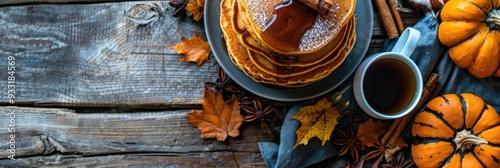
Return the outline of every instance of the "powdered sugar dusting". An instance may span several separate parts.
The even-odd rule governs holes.
[[[252,17],[257,26],[259,26],[261,29],[265,27],[269,20],[272,16],[274,11],[274,8],[276,5],[288,2],[288,0],[247,0],[247,4],[248,10],[252,13]]]
[[[303,51],[307,51],[316,49],[324,45],[332,39],[340,30],[342,25],[341,21],[347,22],[347,20],[340,19],[340,22],[338,16],[344,17],[345,13],[340,10],[342,6],[346,6],[345,2],[339,0],[334,2],[334,3],[327,15],[323,16],[318,16],[310,29],[306,31],[302,38],[299,46],[299,50]],[[271,19],[276,5],[288,2],[288,0],[246,0],[247,4],[247,10],[249,10],[252,15],[252,18],[257,26],[262,29],[266,26],[269,20]],[[246,1],[244,0],[238,0],[241,1]]]
[[[340,13],[340,7],[342,2],[336,1],[330,9],[329,13],[324,16],[318,16],[315,21],[311,28],[312,29],[307,30],[301,40],[301,43],[299,47],[300,50],[303,51],[313,50],[318,48],[325,44],[336,35],[341,28],[341,23],[337,19],[337,17]]]

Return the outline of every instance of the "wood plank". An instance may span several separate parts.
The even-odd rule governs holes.
[[[9,159],[11,144],[15,144],[15,158],[31,158],[35,161],[52,162],[49,160],[61,158],[72,160],[74,154],[78,158],[90,156],[98,156],[116,155],[109,160],[118,161],[126,154],[138,154],[159,153],[159,157],[181,157],[185,159],[204,160],[196,156],[220,155],[227,161],[232,161],[230,153],[231,149],[229,141],[219,142],[214,139],[201,139],[199,130],[191,126],[185,114],[188,110],[182,110],[151,112],[117,113],[106,113],[102,112],[90,113],[77,113],[72,110],[60,108],[46,108],[8,107],[0,107],[0,116],[3,116],[0,125],[6,129],[0,129],[0,138],[2,142],[14,142],[12,143],[0,143],[0,159]],[[243,124],[240,129],[241,135],[233,139],[233,150],[240,154],[238,160],[248,160],[260,164],[264,161],[255,156],[261,154],[257,142],[262,141],[272,141],[274,136],[266,133],[256,124]],[[40,157],[48,154],[50,157]],[[219,163],[219,160],[212,163]],[[14,134],[14,138],[9,137]]]
[[[143,0],[0,0],[0,6],[19,5],[38,4],[46,3],[47,4],[54,3],[61,4],[80,3],[103,3],[112,2],[131,1],[145,1]]]
[[[205,39],[205,34],[202,21],[193,22],[191,18],[171,16],[173,11],[166,2],[150,1],[146,2],[127,2],[61,5],[51,4],[0,7],[0,62],[0,72],[7,72],[7,56],[14,56],[16,60],[16,99],[17,105],[54,106],[77,107],[87,106],[122,107],[145,107],[200,108],[204,82],[216,80],[218,66],[213,56],[200,68],[192,64],[177,62],[181,56],[168,47],[180,42],[182,36],[191,37],[195,30]],[[145,26],[137,26],[125,17],[124,12],[134,5],[134,4],[158,4],[165,10],[157,20]],[[381,50],[386,35],[375,10],[373,38],[368,53]],[[408,14],[402,13],[405,25],[412,26],[424,15],[417,13]],[[7,105],[8,101],[2,98],[0,105]],[[0,79],[6,79],[6,73],[0,73]],[[7,97],[7,92],[0,92],[0,97]],[[7,84],[3,81],[0,85],[5,88]]]
[[[215,80],[218,68],[213,57],[202,66],[198,67],[194,64],[177,61],[182,57],[169,47],[181,41],[181,36],[191,37],[195,31],[205,38],[202,21],[193,22],[191,18],[182,17],[178,18],[171,15],[173,11],[166,2],[151,1],[147,4],[155,3],[165,7],[166,11],[155,21],[145,26],[137,26],[125,17],[124,12],[138,2],[129,2],[94,4],[13,6],[0,8],[0,57],[0,71],[6,72],[7,68],[7,56],[14,56],[16,60],[16,80],[17,102],[23,104],[77,106],[112,106],[125,105],[129,106],[140,105],[176,105],[181,106],[185,105],[200,104],[202,96],[204,82]],[[1,79],[6,79],[6,73],[1,73]],[[0,97],[6,97],[7,92],[1,92]],[[3,89],[6,83],[2,82]]]
[[[37,167],[41,168],[60,167],[148,167],[157,168],[173,167],[177,168],[190,167],[236,167],[230,152],[204,152],[202,153],[189,153],[185,154],[175,153],[143,153],[107,155],[99,156],[85,156],[69,154],[65,155],[58,154],[47,156],[33,156],[21,158],[14,160],[4,160],[0,161],[0,167],[14,167],[18,168],[25,167]],[[254,167],[266,167],[266,165],[259,153],[241,152],[236,152],[235,155],[238,159],[238,163],[241,168]]]

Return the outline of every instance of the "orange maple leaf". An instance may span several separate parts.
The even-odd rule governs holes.
[[[195,32],[193,38],[189,39],[182,37],[182,43],[179,43],[174,46],[170,47],[173,49],[177,50],[178,54],[184,54],[184,57],[179,60],[181,62],[187,61],[190,62],[194,62],[199,66],[200,66],[206,61],[207,61],[211,50],[207,42],[205,41]]]
[[[239,102],[234,95],[227,103],[223,99],[221,93],[216,93],[206,88],[205,87],[204,96],[202,103],[202,111],[193,110],[187,114],[188,120],[193,126],[198,128],[201,132],[201,138],[215,138],[219,141],[225,141],[227,136],[235,137],[239,136],[239,128],[243,122],[243,117],[240,113],[240,109]]]
[[[386,132],[387,123],[380,121],[376,121],[372,118],[361,124],[359,124],[357,135],[358,138],[364,146],[370,147],[374,147],[376,143],[380,143],[378,137]]]
[[[336,108],[332,106],[332,102],[329,102],[325,97],[319,101],[313,106],[304,106],[292,117],[301,122],[301,126],[296,132],[297,136],[297,140],[294,149],[301,144],[307,145],[310,138],[317,137],[322,141],[322,146],[329,139],[333,131],[335,126],[338,124],[337,119],[340,115]]]
[[[193,13],[193,20],[197,21],[200,20],[203,14],[204,7],[205,1],[206,0],[190,0],[186,6],[185,9],[191,13],[192,15]]]

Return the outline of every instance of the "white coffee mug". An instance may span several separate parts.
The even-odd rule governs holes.
[[[355,74],[353,85],[353,90],[356,101],[363,111],[375,118],[382,119],[393,119],[401,117],[409,113],[416,107],[422,96],[423,84],[422,76],[418,67],[409,57],[415,49],[420,38],[420,32],[412,28],[407,28],[399,38],[391,52],[383,52],[370,56],[363,61],[358,68]]]

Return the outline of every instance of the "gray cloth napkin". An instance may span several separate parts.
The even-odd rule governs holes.
[[[492,105],[495,109],[500,110],[500,99],[496,98],[500,95],[500,79],[495,77],[483,79],[478,79],[472,76],[467,70],[459,68],[450,60],[445,47],[441,45],[437,37],[437,33],[438,23],[434,16],[429,14],[421,20],[413,27],[421,32],[421,37],[417,47],[411,58],[419,66],[425,82],[434,71],[440,75],[437,86],[430,99],[434,97],[448,93],[461,93],[468,92],[473,93],[481,97],[488,103]],[[291,117],[298,112],[299,108],[310,103],[304,102],[300,102],[293,106],[288,112],[280,132],[280,143],[268,142],[259,142],[261,153],[268,167],[292,167],[296,168],[309,166],[334,156],[338,154],[338,150],[331,142],[326,142],[323,147],[318,138],[312,138],[307,145],[301,145],[294,149],[293,148],[296,141],[296,130],[300,127],[300,123]],[[368,117],[357,105],[350,87],[353,81],[352,76],[338,87],[337,91],[346,89],[343,95],[343,99],[348,99],[351,103],[349,109],[353,112],[339,122],[335,129],[345,129],[348,124],[352,124],[357,130],[357,125],[352,122],[352,114],[356,114]],[[389,51],[397,40],[387,41],[384,47],[384,51]],[[403,137],[410,138],[409,131],[404,131]]]

